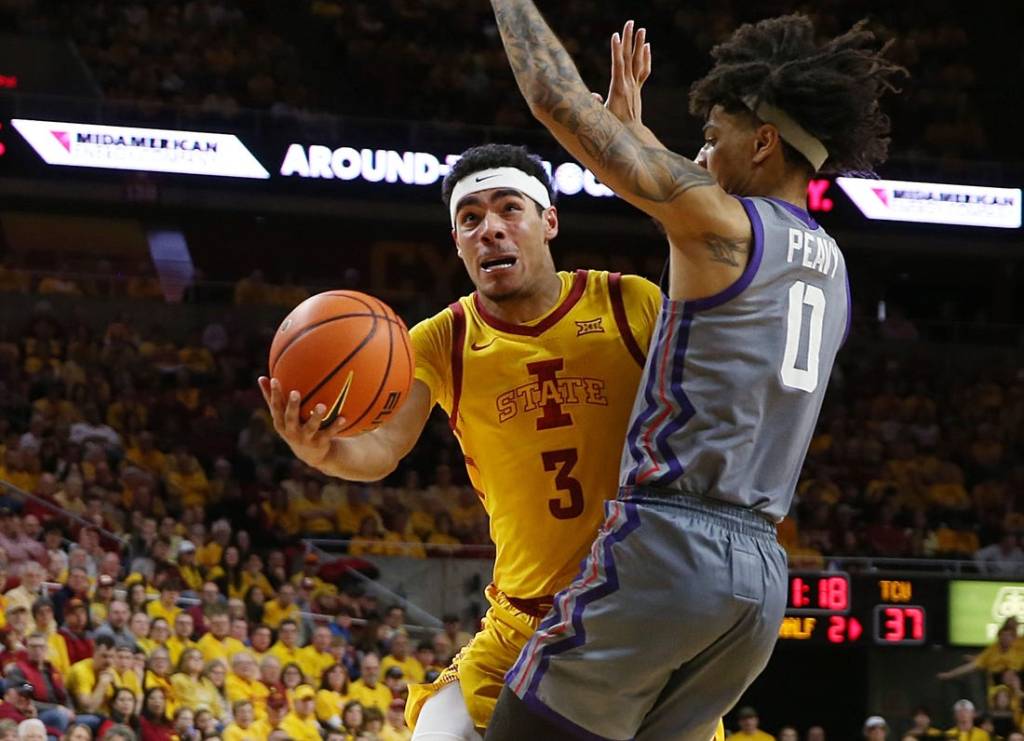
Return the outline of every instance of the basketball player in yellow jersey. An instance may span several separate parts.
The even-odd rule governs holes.
[[[556,273],[549,244],[558,235],[558,216],[546,171],[541,161],[517,146],[487,145],[466,151],[443,182],[443,197],[449,206],[456,246],[478,291],[414,327],[411,333],[416,357],[415,379],[408,399],[392,419],[373,431],[353,438],[332,437],[333,430],[317,431],[324,412],[320,408],[302,425],[294,392],[287,402],[277,380],[260,379],[278,430],[300,459],[330,475],[352,480],[378,480],[391,472],[415,444],[435,403],[444,408],[464,452],[468,474],[488,513],[497,553],[492,584],[486,590],[491,606],[480,632],[433,685],[413,685],[407,712],[417,740],[479,738],[474,728],[485,728],[507,672],[551,605],[554,594],[571,582],[604,517],[603,503],[616,494],[618,461],[633,400],[661,300],[659,288],[642,278],[591,271]]]
[[[604,516],[604,502],[616,494],[618,461],[635,392],[662,299],[658,288],[642,278],[591,271],[556,273],[549,244],[558,235],[558,216],[543,163],[516,146],[488,145],[467,150],[443,182],[443,197],[450,208],[455,243],[477,290],[411,330],[416,357],[415,379],[409,397],[393,418],[372,432],[353,438],[332,437],[342,421],[321,432],[322,406],[305,423],[299,421],[297,392],[285,394],[276,380],[260,379],[277,428],[299,458],[330,475],[353,480],[378,480],[391,472],[415,444],[435,403],[444,408],[464,452],[468,474],[489,515],[491,534],[497,549],[493,580],[486,593],[491,606],[477,635],[433,685],[412,685],[406,713],[418,741],[475,739],[488,722],[506,673],[552,604],[553,595],[571,582]]]

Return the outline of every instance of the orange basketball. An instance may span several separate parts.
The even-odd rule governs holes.
[[[353,435],[375,428],[397,411],[407,398],[412,381],[414,361],[407,327],[390,307],[374,297],[355,291],[339,290],[315,295],[299,304],[282,322],[273,340],[269,358],[269,375],[278,380],[284,394],[296,389],[301,395],[300,420],[306,421],[317,404],[324,404],[327,411],[322,427],[332,424],[339,415],[347,420],[341,436]]]

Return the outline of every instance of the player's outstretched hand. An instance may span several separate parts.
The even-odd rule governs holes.
[[[646,40],[646,28],[635,29],[635,22],[631,20],[626,22],[622,32],[613,34],[610,41],[611,55],[611,79],[607,98],[604,102],[607,109],[621,121],[630,126],[642,126],[642,113],[641,94],[643,86],[651,72],[651,46]],[[593,93],[597,99],[602,100],[599,94]]]
[[[286,396],[278,380],[261,376],[258,380],[260,388],[271,412],[275,430],[285,441],[298,458],[312,467],[319,468],[324,464],[330,452],[332,439],[345,427],[345,419],[339,417],[328,427],[321,429],[322,422],[327,410],[324,404],[318,404],[312,411],[308,419],[304,423],[299,419],[300,397],[299,391],[291,390]]]

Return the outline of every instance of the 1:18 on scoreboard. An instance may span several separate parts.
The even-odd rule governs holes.
[[[790,577],[787,604],[787,613],[814,614],[827,614],[848,613],[850,609],[850,579],[846,573],[809,573],[791,572]]]

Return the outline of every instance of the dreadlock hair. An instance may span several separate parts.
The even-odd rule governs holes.
[[[705,77],[692,85],[689,98],[690,113],[706,118],[715,105],[722,105],[728,113],[751,112],[743,98],[753,98],[753,109],[764,102],[783,110],[827,147],[829,155],[824,169],[835,171],[869,171],[888,156],[890,122],[879,106],[879,98],[888,91],[899,92],[892,80],[908,71],[884,57],[892,42],[881,45],[867,26],[867,19],[860,21],[844,34],[820,44],[815,41],[813,24],[806,15],[792,14],[740,26],[729,39],[711,49],[714,66]],[[803,155],[784,142],[783,151],[787,161],[812,169]]]

